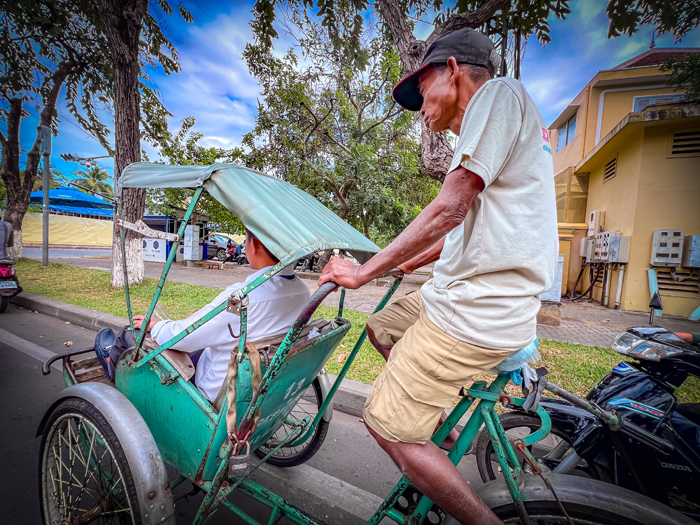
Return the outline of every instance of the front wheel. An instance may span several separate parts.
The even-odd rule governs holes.
[[[227,258],[227,254],[226,250],[222,249],[218,249],[216,253],[216,258],[220,261],[224,262]]]
[[[283,424],[273,435],[268,443],[257,449],[255,453],[258,457],[263,458],[276,447],[275,443],[280,443],[290,435],[304,419],[308,418],[310,423],[314,419],[323,403],[320,381],[316,378],[303,394],[296,405]],[[321,418],[316,428],[306,441],[295,447],[282,446],[266,461],[273,465],[281,467],[290,467],[302,464],[310,459],[317,453],[324,441],[329,429],[329,422]]]
[[[56,407],[47,421],[41,442],[41,460],[39,466],[39,489],[43,523],[49,525],[75,523],[92,523],[139,524],[143,523],[136,491],[127,459],[115,432],[103,416],[91,403],[79,398],[70,398],[63,401]]]
[[[569,453],[573,452],[570,441],[566,435],[553,428],[549,435],[542,440],[529,447],[529,451],[538,462],[545,473],[551,471]],[[487,482],[503,478],[500,465],[493,448],[488,430],[484,426],[478,436],[475,454],[478,468],[482,481]],[[504,413],[499,418],[502,426],[512,444],[517,439],[523,438],[539,430],[541,423],[539,417],[521,412],[515,412]],[[587,477],[597,478],[594,471],[590,469],[584,459],[576,466],[571,474]],[[520,453],[515,451],[524,473],[531,473],[531,469]]]

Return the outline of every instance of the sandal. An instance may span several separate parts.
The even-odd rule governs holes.
[[[108,328],[104,328],[98,332],[95,339],[94,350],[105,372],[105,375],[110,379],[114,379],[110,377],[107,359],[109,357],[111,349],[116,337],[112,329]]]

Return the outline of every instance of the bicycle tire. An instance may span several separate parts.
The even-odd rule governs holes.
[[[576,525],[697,525],[695,522],[661,503],[626,489],[600,481],[570,475],[548,474],[546,477],[554,488],[564,507]],[[563,525],[567,523],[554,497],[539,476],[525,475],[523,479],[523,486],[520,492],[526,499],[525,506],[533,523],[552,525]],[[519,524],[520,520],[516,509],[504,480],[497,480],[477,488],[476,492],[491,510],[506,524]],[[457,524],[450,518],[443,525]]]
[[[79,480],[74,468],[81,470],[79,458],[77,452],[82,444],[86,445],[91,441],[90,450],[104,442],[104,452],[97,461],[98,468],[89,469],[91,454],[82,455],[84,470],[83,481],[74,487],[81,489],[76,498],[76,508],[69,511],[82,512],[84,517],[87,512],[98,512],[103,518],[105,512],[117,517],[115,523],[140,525],[144,523],[139,509],[146,502],[139,502],[127,457],[113,429],[97,408],[86,400],[78,398],[69,398],[60,402],[53,410],[45,425],[40,447],[41,458],[39,462],[39,494],[41,506],[42,523],[49,525],[56,523],[57,504],[56,491],[51,494],[50,487],[56,487],[55,479],[48,479],[47,475],[52,475],[51,468],[58,466],[51,458],[51,453],[55,459],[57,443],[60,449],[66,444],[73,453],[68,482],[61,480],[58,486],[62,488],[68,483],[67,491],[73,488],[72,479]],[[109,474],[117,473],[120,477],[119,486],[114,487],[111,482],[105,490],[103,477],[105,472]],[[117,515],[123,509],[111,510],[115,505],[115,500],[122,493],[128,507],[125,515]],[[75,423],[73,436],[69,430],[67,439],[61,435],[60,428],[70,428],[71,421],[86,422],[82,429],[80,423]],[[103,491],[106,495],[87,509],[80,509],[83,495],[86,499],[84,505],[88,506],[92,500],[96,500]],[[82,441],[83,431],[90,433],[92,427],[92,439],[86,435],[86,440]],[[94,489],[87,488],[92,479],[96,484]],[[77,446],[75,450],[69,447],[73,444]],[[107,511],[100,507],[107,504]],[[97,451],[93,459],[98,457]],[[121,501],[116,503],[122,505]]]
[[[494,452],[489,433],[485,426],[478,434],[475,452],[478,470],[484,484],[499,478],[494,470],[495,463],[490,459]],[[501,424],[506,432],[510,431],[517,428],[528,428],[532,431],[540,428],[541,424],[539,417],[521,412],[507,412],[499,416]],[[576,467],[576,472],[588,476],[594,479],[600,479],[592,469]],[[570,444],[572,443],[567,436],[553,428],[550,434]],[[535,459],[539,456],[535,453]]]
[[[325,439],[329,429],[330,423],[322,418],[312,434],[304,443],[295,448],[302,448],[296,452],[289,452],[287,447],[282,447],[266,461],[274,466],[283,467],[293,467],[304,463],[311,459],[318,451],[321,447]],[[316,408],[316,413],[308,415],[314,417],[322,405],[323,401],[321,386],[319,380],[315,379],[312,384],[302,396],[296,408],[300,406],[309,391],[313,392]],[[263,458],[274,448],[263,445],[255,451],[256,456]],[[287,425],[283,424],[280,430]],[[283,430],[287,435],[289,432]]]

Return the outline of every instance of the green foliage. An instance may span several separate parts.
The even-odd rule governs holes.
[[[667,84],[678,89],[687,90],[686,95],[686,100],[696,101],[700,101],[700,54],[697,53],[687,54],[683,60],[672,59],[661,65],[660,70],[665,73],[670,73]]]
[[[250,151],[245,155],[248,166],[273,174],[305,190],[369,237],[373,223],[389,234],[395,235],[412,219],[415,209],[427,205],[437,192],[437,183],[420,176],[420,141],[416,116],[401,110],[391,98],[391,88],[400,78],[401,64],[390,40],[369,26],[362,34],[359,48],[352,42],[357,20],[349,11],[336,10],[333,21],[340,34],[337,39],[329,36],[325,26],[312,20],[303,6],[285,12],[285,28],[299,44],[278,58],[269,50],[264,36],[247,45],[244,55],[251,72],[261,84],[264,98],[259,104],[255,128],[243,138],[243,143]]]
[[[657,34],[672,33],[678,43],[686,33],[699,24],[700,20],[700,3],[696,0],[679,0],[675,1],[661,0],[610,0],[606,9],[610,22],[608,32],[609,39],[624,34],[631,37],[643,25],[654,25]]]
[[[78,186],[76,189],[89,194],[93,192],[100,194],[108,198],[112,198],[113,194],[113,181],[107,170],[98,166],[92,166],[85,171],[78,169],[73,174],[74,178],[69,181]]]
[[[152,120],[147,121],[145,138],[156,147],[162,160],[170,164],[185,165],[210,165],[217,162],[234,163],[241,158],[243,152],[239,148],[227,149],[203,146],[198,142],[204,137],[201,133],[193,131],[195,117],[188,117],[182,121],[180,129],[174,134],[168,130],[167,122],[164,118],[159,123]],[[206,192],[195,207],[195,215],[207,215],[214,230],[230,233],[244,233],[245,229],[239,219]],[[147,206],[151,213],[170,215],[176,209],[186,209],[194,192],[184,188],[160,188],[147,190]],[[154,135],[151,130],[159,130]]]
[[[696,0],[680,0],[676,1],[658,0],[610,0],[606,9],[610,22],[608,32],[608,38],[616,37],[624,34],[631,37],[642,25],[654,25],[656,34],[672,33],[677,43],[692,29],[700,25],[700,3]],[[660,67],[661,71],[670,74],[667,81],[668,86],[685,91],[689,100],[700,100],[700,57],[696,54],[688,54],[684,60],[670,59]]]

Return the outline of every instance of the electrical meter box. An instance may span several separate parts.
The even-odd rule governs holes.
[[[586,243],[585,254],[586,259],[589,263],[594,261],[595,249],[595,244],[596,240],[594,236],[585,238]]]
[[[587,236],[595,236],[602,231],[604,223],[605,215],[605,211],[596,210],[589,213],[588,231]]]
[[[608,253],[608,263],[629,263],[630,236],[615,236],[610,238]]]
[[[617,231],[607,231],[598,233],[595,238],[595,249],[594,260],[601,262],[608,262],[609,258],[610,239],[621,236],[621,232]]]
[[[681,257],[683,252],[684,236],[684,229],[655,229],[653,233],[651,260],[651,266],[660,267],[678,267],[681,263]]]
[[[587,258],[587,252],[588,238],[584,237],[580,239],[579,256],[583,258]]]
[[[687,235],[684,239],[681,261],[681,266],[688,268],[700,268],[700,235]]]

